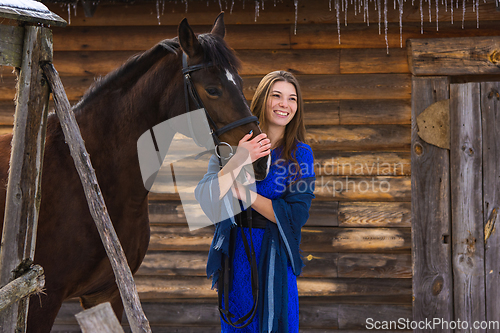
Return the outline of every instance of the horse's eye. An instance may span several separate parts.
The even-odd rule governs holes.
[[[208,88],[206,88],[206,92],[211,96],[214,97],[220,97],[222,95],[222,91],[220,89],[212,87]]]

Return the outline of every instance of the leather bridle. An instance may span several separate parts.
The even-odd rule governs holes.
[[[243,328],[249,325],[253,320],[257,311],[259,289],[257,263],[252,238],[252,213],[250,207],[250,191],[246,189],[246,197],[248,198],[247,207],[248,207],[246,216],[250,234],[250,247],[243,231],[243,227],[240,228],[246,254],[251,267],[251,278],[253,302],[251,310],[246,314],[234,322],[235,315],[229,311],[229,287],[230,268],[229,260],[233,258],[224,255],[224,269],[222,273],[219,277],[219,288],[222,286],[224,291],[224,309],[222,306],[222,294],[220,289],[219,292],[219,310],[222,320],[228,324],[236,328]],[[205,112],[211,130],[211,134],[215,147],[215,153],[219,159],[219,165],[222,169],[223,164],[222,159],[228,160],[234,154],[233,149],[227,142],[221,142],[219,138],[222,134],[240,126],[253,122],[259,123],[257,116],[249,116],[238,120],[222,127],[218,128],[215,122],[207,111],[195,87],[191,77],[191,73],[214,65],[210,62],[205,64],[200,64],[189,66],[187,64],[187,55],[183,52],[182,59],[182,72],[184,79],[184,87],[186,110],[188,114],[188,124],[193,138],[196,143],[196,137],[192,127],[191,120],[189,116],[190,108],[190,97],[193,102],[196,109],[204,108]],[[229,146],[231,152],[228,157],[222,156],[219,149],[221,145]]]

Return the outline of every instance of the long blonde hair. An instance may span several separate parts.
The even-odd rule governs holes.
[[[281,147],[281,158],[287,161],[291,161],[297,166],[296,170],[300,173],[300,167],[297,162],[295,155],[298,142],[305,142],[306,132],[304,122],[304,105],[300,86],[297,79],[290,73],[286,71],[273,71],[265,76],[260,82],[252,99],[251,108],[252,113],[259,118],[259,121],[263,130],[267,129],[265,114],[266,109],[270,95],[270,91],[276,81],[284,81],[292,84],[295,88],[297,96],[297,110],[293,118],[286,126],[284,136],[274,147]]]

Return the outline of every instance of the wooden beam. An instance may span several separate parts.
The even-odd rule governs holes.
[[[109,302],[105,302],[97,305],[91,308],[81,312],[75,315],[81,328],[83,333],[122,333],[124,332]]]
[[[38,219],[41,197],[41,182],[47,113],[48,109],[49,87],[38,64],[42,58],[42,41],[46,28],[29,26],[25,33],[23,57],[21,66],[15,115],[15,130],[13,136],[6,199],[6,204],[1,247],[0,252],[0,285],[6,285],[11,279],[15,268],[26,259],[33,259],[35,250]],[[16,304],[1,312],[2,332],[14,332],[16,325],[16,319],[18,308]],[[19,323],[17,327],[21,332],[25,331],[28,298],[19,303]]]
[[[24,41],[24,27],[16,26],[0,25],[0,36],[3,36],[0,40],[0,66],[6,66],[21,67],[23,49]]]
[[[409,202],[341,202],[339,205],[339,226],[344,227],[411,227],[411,206]]]
[[[42,292],[45,284],[45,278],[43,274],[44,272],[42,267],[38,265],[33,265],[28,272],[17,278],[0,289],[0,312],[8,306],[19,301],[24,298],[36,293]]]
[[[494,36],[487,37],[445,38],[409,40],[407,43],[408,49],[408,60],[410,64],[410,69],[413,75],[465,75],[488,74],[500,74],[500,37]]]
[[[59,119],[67,142],[86,195],[90,212],[95,222],[115,275],[116,281],[129,323],[133,333],[146,332],[151,332],[148,321],[142,310],[133,277],[122,247],[112,224],[92,165],[78,126],[58,74],[52,64],[48,63],[41,66],[50,83],[56,107],[56,113]]]
[[[486,304],[486,321],[500,321],[500,290],[496,287],[500,282],[500,238],[500,233],[495,229],[500,228],[499,216],[500,210],[500,144],[499,140],[500,136],[500,97],[500,86],[498,82],[491,82],[487,83],[481,83],[481,99],[483,150],[483,217],[485,233],[485,251],[484,258],[485,262]]]
[[[412,83],[412,131],[411,135],[412,149],[411,201],[412,205],[411,211],[413,272],[413,320],[418,321],[432,320],[432,318],[441,318],[447,321],[453,320],[453,290],[451,263],[451,242],[450,187],[449,170],[450,166],[448,150],[439,148],[428,144],[419,138],[417,132],[416,117],[430,105],[437,101],[449,98],[448,79],[443,77],[425,78],[414,77]],[[426,332],[426,329],[417,329],[416,332]],[[443,330],[443,332],[452,332],[452,330]]]
[[[452,84],[450,90],[450,148],[452,235],[453,251],[454,317],[469,323],[486,320],[485,298],[489,291],[485,289],[484,242],[484,226],[482,208],[483,197],[482,154],[481,103],[480,83],[467,83],[465,84]],[[477,332],[486,332],[486,329],[482,329]]]

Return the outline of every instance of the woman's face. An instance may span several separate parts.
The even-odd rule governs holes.
[[[276,126],[285,127],[293,118],[297,110],[297,95],[295,87],[293,84],[285,81],[278,81],[273,84],[270,91],[270,95],[267,103],[265,116],[268,126]]]

